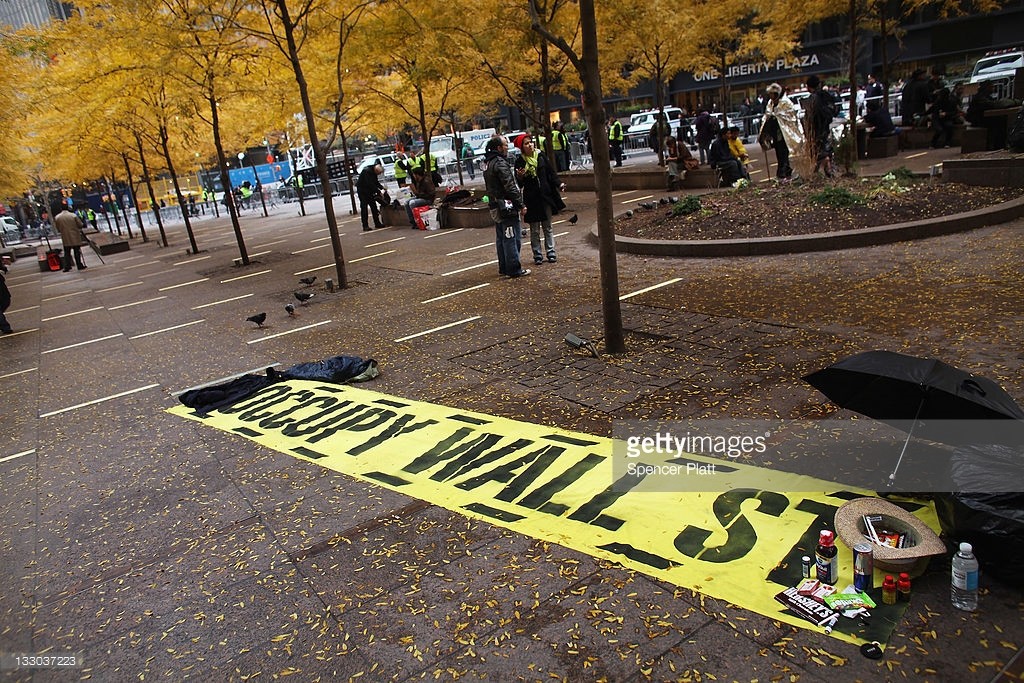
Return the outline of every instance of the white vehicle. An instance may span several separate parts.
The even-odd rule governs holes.
[[[385,181],[395,180],[394,166],[397,156],[393,153],[387,153],[387,154],[367,156],[357,165],[356,170],[358,174],[366,168],[374,165],[379,162],[384,166],[384,172],[383,177]]]
[[[995,85],[996,97],[1010,97],[1012,84],[1016,71],[1024,67],[1024,49],[1016,48],[988,53],[982,58],[977,61],[970,77],[970,85],[990,81]]]
[[[2,216],[0,219],[0,234],[5,245],[21,241],[21,235],[19,225],[14,218],[7,216]]]
[[[630,123],[627,133],[631,135],[640,134],[647,135],[657,119],[659,113],[659,109],[650,109],[630,116]],[[677,107],[669,106],[664,109],[670,129],[674,131],[678,128],[682,115],[682,110]]]

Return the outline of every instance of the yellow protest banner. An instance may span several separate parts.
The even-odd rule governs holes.
[[[612,440],[393,396],[349,386],[294,380],[275,384],[231,406],[203,416],[184,406],[172,407],[170,412],[244,437],[272,449],[511,530],[578,550],[802,628],[820,628],[788,611],[773,597],[801,581],[800,556],[813,554],[820,529],[831,528],[836,509],[845,502],[871,493],[812,478],[694,455],[665,461],[683,476],[715,473],[718,491],[657,490],[642,469],[615,467]],[[886,641],[906,606],[879,604],[868,621],[840,618],[831,635],[849,642]],[[852,554],[840,544],[839,588],[852,582]],[[904,505],[934,529],[939,527],[931,506]]]

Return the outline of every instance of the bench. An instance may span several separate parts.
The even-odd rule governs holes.
[[[961,153],[964,154],[975,152],[986,151],[988,147],[988,129],[983,127],[977,127],[969,126],[964,129],[961,141]]]
[[[865,158],[884,158],[898,155],[899,147],[899,142],[897,134],[881,137],[868,137],[866,143]]]
[[[119,236],[109,233],[97,232],[88,234],[88,238],[101,256],[119,253],[130,250],[130,243]]]
[[[711,189],[718,188],[721,182],[720,177],[717,171],[709,166],[702,166],[695,170],[688,170],[684,179],[681,184],[681,188],[694,189]]]
[[[915,149],[930,148],[934,132],[931,128],[925,127],[902,127],[900,135],[903,149]]]

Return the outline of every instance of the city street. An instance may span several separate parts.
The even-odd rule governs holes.
[[[71,671],[3,671],[4,680],[266,679],[291,673],[299,680],[530,680],[991,681],[1024,646],[1022,591],[982,578],[980,610],[960,613],[950,605],[948,556],[937,558],[921,578],[881,660],[866,659],[853,644],[750,611],[552,541],[518,533],[328,468],[167,412],[188,388],[342,354],[377,359],[382,375],[361,387],[395,397],[608,438],[619,420],[683,415],[696,418],[796,418],[828,403],[800,377],[845,355],[876,348],[934,357],[989,377],[1024,403],[1023,220],[939,238],[862,249],[764,258],[676,259],[620,255],[617,263],[628,354],[594,360],[562,342],[567,332],[600,341],[602,329],[597,248],[586,238],[596,220],[593,194],[574,193],[554,221],[558,262],[532,266],[527,238],[521,255],[532,276],[513,280],[498,277],[493,228],[415,231],[401,225],[363,233],[346,196],[335,199],[350,287],[329,292],[324,281],[337,278],[322,203],[286,204],[244,212],[240,222],[252,264],[236,267],[237,245],[226,216],[193,222],[200,252],[192,255],[182,223],[168,223],[169,248],[133,239],[130,250],[99,259],[87,249],[85,271],[40,272],[34,258],[19,259],[8,272],[13,334],[0,337],[0,509],[4,517],[0,653],[79,653],[85,666]],[[949,150],[867,163],[927,169]],[[614,196],[616,214],[661,193],[623,191]],[[651,165],[650,155],[637,155],[626,166]],[[245,319],[262,311],[268,315],[262,327]],[[297,290],[315,294],[305,305],[294,299]]]

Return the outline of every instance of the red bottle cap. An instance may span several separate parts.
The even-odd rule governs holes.
[[[834,543],[834,535],[832,531],[826,530],[821,530],[819,537],[819,544],[825,546],[832,546]]]
[[[883,588],[895,588],[895,581],[892,575],[886,575],[883,584]]]

